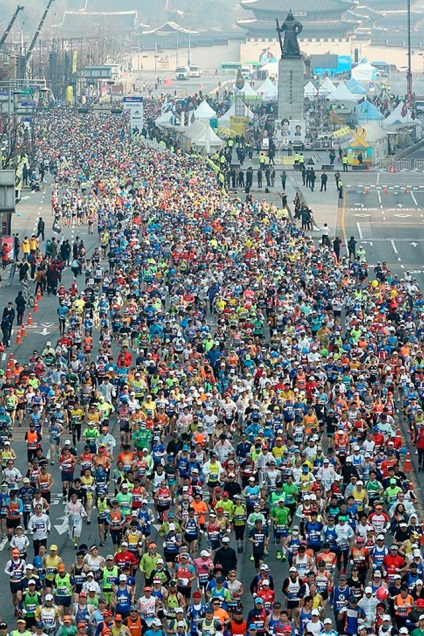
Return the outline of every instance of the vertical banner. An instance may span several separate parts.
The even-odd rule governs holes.
[[[73,50],[72,68],[72,72],[73,74],[77,73],[77,59],[78,55],[76,49],[74,52]]]
[[[144,110],[143,97],[134,96],[136,97],[123,97],[123,109],[130,111],[130,123],[131,131],[137,132],[141,133],[144,126]]]
[[[12,236],[3,235],[1,238],[2,244],[2,253],[4,250],[5,254],[6,252],[7,258],[6,262],[11,262],[13,261],[15,257],[14,252],[14,237]]]

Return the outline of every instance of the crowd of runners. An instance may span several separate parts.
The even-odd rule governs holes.
[[[35,135],[39,160],[49,162],[55,223],[90,226],[99,243],[90,249],[78,237],[64,255],[60,239],[39,242],[34,279],[54,270],[59,275],[39,287],[43,293],[56,294],[59,334],[28,359],[17,361],[11,378],[2,377],[3,404],[0,408],[3,471],[0,495],[1,528],[11,553],[5,569],[17,624],[0,623],[0,634],[120,636],[287,635],[310,636],[424,634],[424,569],[419,501],[406,468],[399,422],[403,417],[424,468],[423,386],[423,297],[413,277],[380,270],[376,279],[360,278],[361,262],[342,248],[336,259],[330,242],[316,243],[275,205],[249,197],[246,201],[224,193],[210,164],[190,155],[180,155],[130,135],[124,115],[77,115],[60,109],[38,116]],[[52,496],[59,493],[75,551],[73,560],[61,555],[49,514]],[[24,427],[28,465],[15,455],[13,431]],[[87,545],[84,536],[97,526],[98,542]],[[62,285],[62,270],[70,266],[74,282]],[[51,476],[52,466],[59,466],[60,483]],[[255,575],[246,580],[248,566]]]

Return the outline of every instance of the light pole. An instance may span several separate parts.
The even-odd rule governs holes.
[[[412,100],[413,90],[412,65],[411,35],[411,0],[407,0],[407,26],[408,34],[407,32],[408,40],[407,38],[408,52],[408,58],[407,81],[407,96],[408,100]]]

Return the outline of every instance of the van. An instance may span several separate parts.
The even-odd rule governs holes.
[[[189,73],[190,77],[195,78],[200,78],[201,76],[201,74],[199,66],[195,65],[190,65],[189,69]]]
[[[252,67],[249,65],[242,65],[241,68],[241,73],[245,79],[250,78],[253,76]]]
[[[424,112],[424,100],[416,100],[415,102],[416,112],[419,114],[423,114]]]
[[[176,80],[187,80],[189,77],[189,68],[184,66],[180,66],[182,67],[177,67],[175,72],[176,76]]]

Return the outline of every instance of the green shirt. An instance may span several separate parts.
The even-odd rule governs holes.
[[[299,490],[296,484],[289,484],[285,483],[284,485],[283,483],[283,493],[284,491],[286,497],[285,502],[287,504],[292,504],[296,502],[297,496],[299,492]]]
[[[146,578],[150,578],[153,571],[156,567],[158,558],[162,558],[160,554],[156,553],[152,555],[148,553],[145,553],[142,558],[140,564],[140,570],[145,573]]]
[[[273,518],[275,525],[277,529],[282,527],[286,528],[288,524],[288,520],[290,515],[290,510],[285,507],[275,506],[277,507],[272,508],[271,513],[271,517]]]

